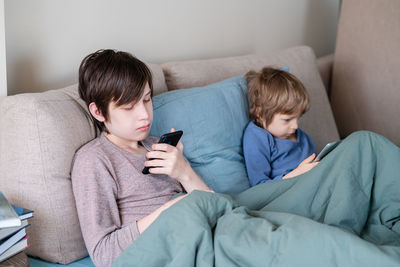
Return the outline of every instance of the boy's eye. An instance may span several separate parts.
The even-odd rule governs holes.
[[[147,98],[147,99],[142,100],[146,103],[151,101],[151,98]]]
[[[126,110],[132,110],[133,106],[134,105],[130,105],[128,106],[124,106],[123,109]]]

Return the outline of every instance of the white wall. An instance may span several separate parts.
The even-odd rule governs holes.
[[[7,80],[6,69],[6,65],[5,34],[5,28],[4,7],[4,1],[0,0],[0,98],[6,96],[7,94]]]
[[[334,52],[339,0],[246,0],[116,0],[5,0],[7,64],[9,94],[40,91],[62,87],[76,82],[78,65],[84,56],[101,48],[111,48],[128,51],[147,62],[158,63],[174,60],[179,60],[231,56],[252,53],[258,53],[298,45],[310,45],[319,56]]]

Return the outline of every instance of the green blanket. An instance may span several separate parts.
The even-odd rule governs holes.
[[[358,132],[348,137],[311,171],[295,178],[258,185],[234,197],[206,192],[195,191],[161,214],[155,222],[114,262],[113,266],[197,266],[201,267],[220,266],[360,266],[400,266],[400,149],[381,136],[368,132]]]

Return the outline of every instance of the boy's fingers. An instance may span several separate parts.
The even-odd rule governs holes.
[[[163,151],[168,152],[172,150],[173,146],[170,145],[165,143],[157,143],[152,145],[152,149],[155,151]]]
[[[302,163],[311,163],[312,161],[315,157],[315,153],[314,153],[302,161]]]
[[[152,167],[154,168],[150,168],[149,171],[150,173],[155,174],[168,174],[170,170],[170,168],[160,167]]]
[[[158,146],[152,151],[147,152],[146,155],[147,158],[155,158],[166,159],[172,156],[176,155],[176,152],[179,150],[175,147],[167,144],[157,144],[160,145],[164,145],[162,146]]]
[[[308,162],[312,162],[314,159],[316,155],[315,154],[314,152],[313,154],[311,154],[307,159],[310,161]]]
[[[165,160],[166,159],[162,156],[164,155],[159,155],[152,153],[151,154],[150,152],[146,154],[146,159],[147,157],[146,161],[153,161],[157,159]]]
[[[168,167],[168,162],[164,161],[166,160],[160,159],[151,159],[153,160],[149,160],[144,163],[145,166],[148,167],[164,167],[164,169],[167,165]]]
[[[164,159],[168,158],[168,154],[167,156],[166,152],[162,151],[151,151],[146,153],[146,158],[151,159]]]

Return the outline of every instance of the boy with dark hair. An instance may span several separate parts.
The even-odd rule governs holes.
[[[88,252],[96,266],[109,266],[159,215],[163,211],[186,195],[170,199],[178,193],[189,192],[195,190],[204,190],[211,191],[194,171],[184,157],[182,151],[183,147],[180,142],[176,147],[166,144],[157,144],[158,138],[148,135],[153,120],[152,97],[152,76],[147,66],[129,53],[110,50],[100,50],[85,57],[79,69],[79,93],[88,106],[90,113],[101,133],[98,137],[88,143],[78,150],[75,156],[71,176],[74,195],[83,236]],[[141,174],[144,166],[151,167],[148,175]]]

